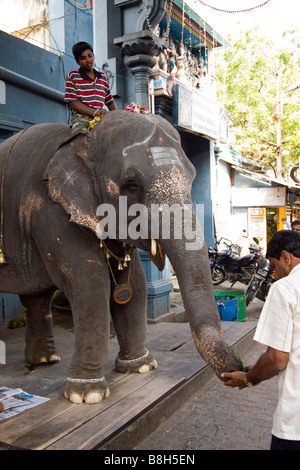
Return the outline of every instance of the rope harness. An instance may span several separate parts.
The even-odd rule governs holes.
[[[5,264],[6,260],[4,252],[3,239],[3,235],[4,207],[4,183],[7,165],[9,157],[11,153],[13,147],[18,140],[25,131],[29,129],[29,128],[33,126],[31,125],[21,131],[17,136],[11,145],[6,155],[6,156],[3,169],[1,183],[1,218],[0,247],[0,264]]]

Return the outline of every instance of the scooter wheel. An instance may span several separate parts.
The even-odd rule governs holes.
[[[245,291],[245,296],[246,306],[248,306],[252,300],[256,297],[257,292],[256,288],[255,291],[252,287],[251,282],[247,287]]]
[[[213,285],[218,285],[225,281],[226,277],[226,276],[223,270],[217,267],[214,267],[211,272],[212,282],[213,280]]]

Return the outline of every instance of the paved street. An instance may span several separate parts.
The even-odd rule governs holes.
[[[273,416],[277,401],[277,377],[262,383],[254,388],[248,388],[241,391],[226,387],[217,379],[190,400],[145,440],[137,446],[135,450],[269,450]],[[242,359],[246,365],[254,364],[259,356],[265,351],[266,347],[253,342],[253,347]],[[247,320],[258,320],[263,303],[256,300],[247,307]],[[173,292],[171,300],[179,305],[181,301],[180,293]],[[219,286],[215,286],[215,290],[229,289],[230,284],[226,282]],[[239,283],[234,288],[244,288]]]
[[[217,380],[179,409],[177,413],[164,423],[147,439],[137,446],[135,450],[265,450],[269,449],[271,434],[273,413],[277,402],[277,379],[276,377],[255,387],[242,390],[228,388]],[[244,357],[246,364],[253,364],[266,348],[256,344]]]
[[[216,380],[203,391],[197,394],[182,407],[168,420],[164,423],[151,435],[138,446],[135,450],[268,450],[270,443],[273,413],[277,402],[277,379],[276,377],[253,388],[248,388],[241,391],[226,387],[220,382]],[[253,364],[266,347],[256,344],[244,357],[246,365]]]

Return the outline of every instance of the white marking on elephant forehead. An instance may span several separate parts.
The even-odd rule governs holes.
[[[150,147],[151,154],[154,162],[157,166],[160,166],[170,164],[174,165],[177,164],[181,166],[182,166],[181,162],[178,156],[176,149],[172,147]]]
[[[123,147],[122,153],[123,157],[125,157],[129,154],[126,152],[130,149],[137,147],[144,144],[150,140],[154,134],[156,130],[156,126],[153,126],[150,132],[146,137],[146,138],[139,142],[135,142],[134,144],[127,146],[124,149]]]
[[[174,141],[178,144],[180,143],[180,139],[178,135],[177,135],[174,137],[171,133],[171,132],[168,132],[169,129],[165,129],[167,128],[161,126],[160,125],[158,120],[157,122],[157,117],[154,115],[150,115],[152,114],[146,116],[151,121],[155,123],[160,126],[160,130],[160,132],[161,132],[168,136],[168,138],[172,139]],[[171,125],[170,127],[170,131],[174,131],[174,127],[173,129]]]

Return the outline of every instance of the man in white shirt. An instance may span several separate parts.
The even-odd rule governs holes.
[[[275,272],[277,281],[272,285],[268,295],[259,320],[254,338],[257,341],[267,346],[267,350],[258,360],[254,366],[250,366],[247,373],[241,372],[223,373],[222,377],[226,386],[243,388],[256,385],[262,381],[279,374],[278,387],[278,402],[273,421],[271,450],[300,450],[300,233],[295,231],[283,230],[274,234],[268,245],[267,255]]]

